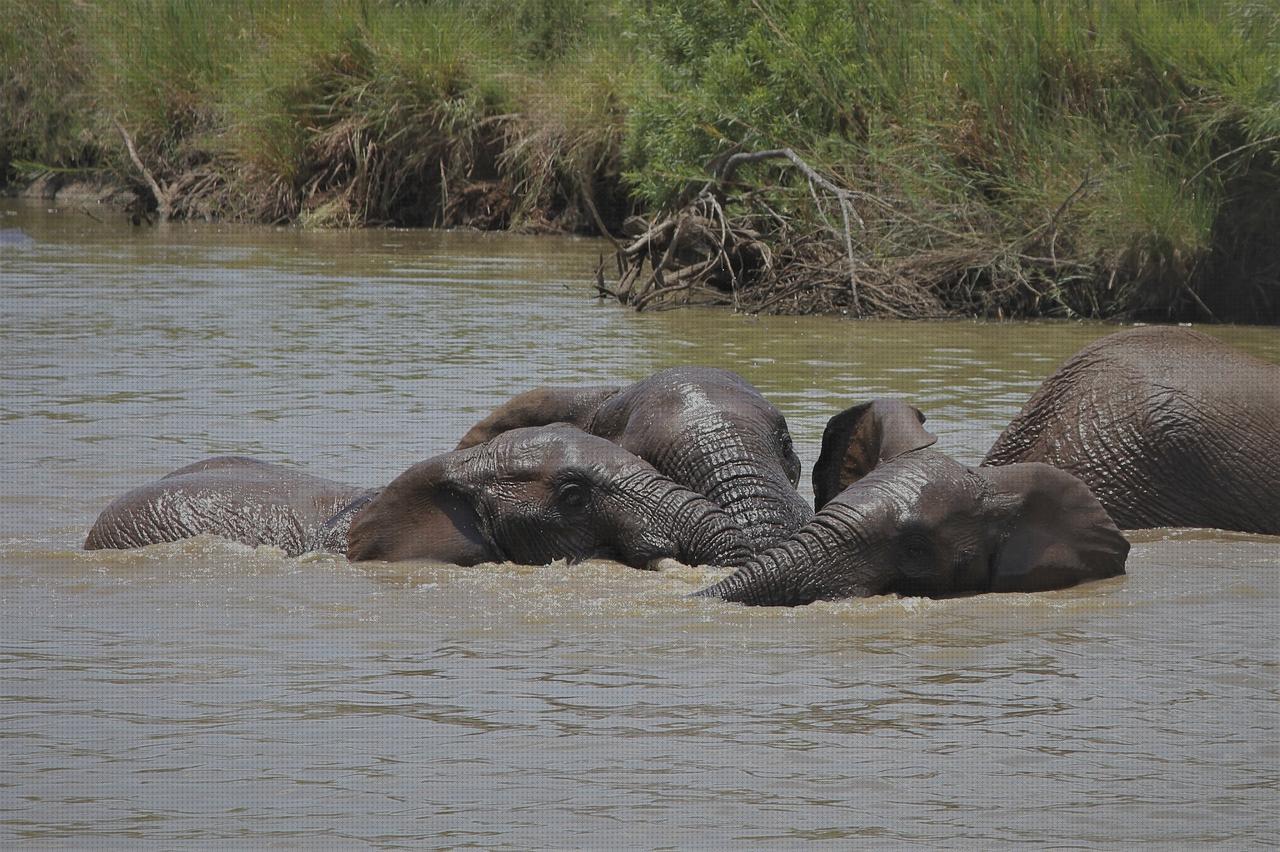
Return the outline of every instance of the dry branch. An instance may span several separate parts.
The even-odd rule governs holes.
[[[115,126],[122,137],[132,161],[138,169],[149,186],[157,204],[157,212],[161,221],[167,221],[171,215],[171,202],[169,192],[161,186],[144,164],[137,151],[130,135],[119,120],[113,119]]]
[[[617,251],[618,286],[599,290],[639,310],[716,303],[748,312],[829,313],[919,318],[961,315],[1005,316],[1058,314],[1069,316],[1101,313],[1097,295],[1107,282],[1098,278],[1096,265],[1058,258],[1058,227],[1068,211],[1095,183],[1088,174],[1039,226],[999,240],[1002,224],[981,217],[991,215],[980,208],[957,211],[909,201],[894,186],[872,182],[855,190],[814,168],[790,148],[734,153],[708,169],[712,176],[684,207],[628,231],[633,239]],[[805,178],[802,195],[785,186],[745,187],[734,179],[743,166],[779,159]],[[825,208],[833,201],[840,205],[841,222],[828,221]],[[809,198],[814,215],[804,215],[787,206]]]
[[[788,159],[807,179],[817,207],[821,208],[814,187],[834,195],[841,207],[849,298],[856,312],[859,303],[857,265],[850,220],[864,225],[853,204],[853,194],[824,177],[789,148],[756,152],[741,152],[726,158],[694,199],[682,209],[650,224],[644,233],[618,251],[619,285],[612,291],[617,299],[640,310],[656,302],[671,302],[692,293],[695,288],[719,302],[743,308],[743,289],[774,274],[774,253],[748,218],[730,218],[721,201],[723,188],[741,165],[772,159]],[[769,307],[781,301],[772,294],[765,294],[744,303],[749,311]],[[678,286],[668,286],[665,275],[675,263],[680,270]],[[770,210],[779,231],[789,230],[790,224],[778,212]],[[638,290],[633,286],[647,265],[650,273]]]

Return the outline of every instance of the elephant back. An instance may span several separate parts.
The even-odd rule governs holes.
[[[1043,462],[1068,471],[1087,483],[1122,528],[1197,526],[1267,533],[1280,533],[1280,395],[1280,366],[1258,360],[1205,334],[1184,328],[1144,327],[1107,336],[1083,348],[1045,381],[988,451],[984,465]]]

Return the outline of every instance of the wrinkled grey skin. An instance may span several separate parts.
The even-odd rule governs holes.
[[[968,468],[929,448],[937,440],[923,429],[920,413],[900,402],[879,401],[852,408],[832,419],[824,436],[823,457],[813,471],[819,510],[808,524],[777,546],[754,555],[728,577],[697,594],[753,605],[801,605],[815,601],[886,594],[941,596],[970,593],[1053,589],[1123,573],[1129,544],[1084,484],[1063,471],[1041,464],[1022,464],[1004,468]]]
[[[132,490],[111,503],[99,516],[86,538],[85,549],[123,549],[211,534],[253,546],[274,545],[294,555],[318,548],[319,529],[347,504],[362,497],[365,490],[302,473],[293,469],[242,457],[215,457],[184,467],[154,482]]]
[[[295,472],[288,468],[240,458],[209,459],[127,493],[104,510],[86,539],[86,549],[135,547],[209,533],[252,545],[275,545],[294,555],[310,550],[344,551],[353,560],[432,559],[462,565],[506,561],[534,564],[605,556],[642,569],[668,558],[691,564],[729,565],[749,555],[744,536],[727,515],[700,495],[669,480],[646,463],[611,442],[564,424],[506,432],[482,446],[446,453],[413,466],[381,491],[366,491]]]
[[[1032,461],[1054,465],[1086,482],[1120,527],[1130,529],[1170,526],[1205,527],[1280,535],[1280,366],[1260,361],[1197,331],[1174,327],[1144,327],[1111,334],[1083,348],[1046,380],[994,444],[983,463],[990,466]]]
[[[688,564],[728,565],[747,556],[746,538],[726,513],[698,494],[664,476],[647,463],[606,439],[586,434],[569,423],[504,431],[485,443],[441,455],[410,468],[356,512],[349,529],[347,555],[352,561],[435,558],[461,565],[502,561],[541,565],[560,558],[572,561],[605,556],[635,567],[648,567],[666,557]]]
[[[569,422],[594,435],[607,438],[653,465],[658,471],[720,505],[745,532],[753,549],[770,546],[805,524],[811,513],[795,489],[801,469],[783,415],[746,381],[731,371],[696,367],[681,367],[661,371],[628,387],[540,387],[514,397],[476,425],[461,439],[459,449],[482,443],[505,430],[554,422]]]

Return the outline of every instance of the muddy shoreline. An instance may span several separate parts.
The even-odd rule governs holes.
[[[963,252],[928,254],[874,267],[844,252],[836,231],[825,235],[762,232],[748,213],[726,214],[723,194],[704,191],[680,210],[661,216],[622,215],[626,209],[614,204],[607,223],[587,195],[587,214],[567,208],[526,211],[517,224],[511,218],[518,203],[502,180],[480,178],[458,189],[446,223],[426,228],[602,237],[613,243],[614,253],[603,253],[595,267],[582,269],[583,282],[594,280],[596,295],[638,312],[693,307],[720,307],[747,314],[820,315],[899,319],[1033,319],[1188,320],[1268,325],[1275,323],[1247,312],[1216,314],[1206,308],[1176,313],[1166,307],[1109,314],[1088,303],[1089,294],[1069,304],[1051,273],[1037,281],[1025,280],[1011,299],[1010,288],[985,287],[969,271],[976,258]],[[424,226],[400,223],[338,224],[313,216],[270,222],[239,215],[224,215],[212,194],[170,195],[162,208],[148,182],[66,172],[48,172],[31,180],[0,185],[0,197],[40,201],[127,218],[134,226],[152,226],[162,219],[231,222],[331,230]],[[171,182],[172,188],[201,185],[189,175]]]

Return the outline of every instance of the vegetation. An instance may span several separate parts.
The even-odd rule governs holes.
[[[327,226],[395,224],[622,232],[629,212],[648,217],[620,258],[620,282],[600,287],[637,306],[721,301],[747,309],[922,315],[951,314],[1280,319],[1280,9],[1265,0],[841,0],[646,0],[268,0],[96,0],[82,3],[0,0],[0,13],[10,24],[0,35],[0,169],[11,184],[50,172],[128,182],[168,214]],[[732,155],[780,149],[789,154],[756,158]]]
[[[0,59],[7,71],[0,85],[0,166],[9,182],[51,170],[100,170],[148,189],[122,138],[126,133],[177,216],[212,216],[318,225],[455,225],[587,228],[590,201],[619,221],[627,196],[622,187],[620,154],[625,110],[635,78],[630,45],[618,39],[613,7],[573,0],[393,3],[370,0],[224,0],[108,0],[79,4],[3,0],[5,18],[19,24],[0,36]]]

